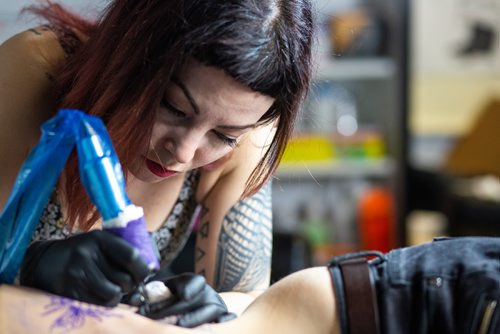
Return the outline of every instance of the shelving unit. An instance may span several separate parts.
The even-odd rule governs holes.
[[[406,119],[402,113],[405,99],[405,83],[402,70],[405,60],[401,47],[406,37],[402,24],[404,4],[397,0],[346,0],[333,7],[332,2],[316,0],[324,10],[319,19],[326,19],[340,11],[358,6],[367,6],[377,18],[383,20],[387,29],[385,53],[369,55],[327,55],[332,45],[319,45],[312,90],[296,129],[300,134],[323,135],[333,139],[332,133],[338,130],[333,123],[328,133],[328,122],[335,122],[337,118],[332,114],[328,117],[329,104],[339,104],[339,99],[346,98],[340,102],[348,104],[354,102],[359,129],[376,129],[385,142],[384,153],[379,158],[365,157],[346,158],[335,154],[331,161],[321,162],[304,161],[291,163],[283,162],[274,176],[273,196],[274,230],[281,234],[295,235],[308,240],[303,228],[312,221],[326,221],[325,233],[330,233],[330,241],[335,249],[355,250],[359,245],[359,201],[368,190],[382,187],[388,190],[397,209],[394,235],[397,245],[405,244],[398,229],[401,214],[404,210],[404,197],[401,188],[404,168],[402,164],[404,152]],[[325,35],[330,29],[323,24],[319,43],[331,43],[332,39]],[[336,112],[346,104],[333,107],[331,112]],[[329,96],[330,92],[337,95]]]
[[[379,79],[386,80],[394,76],[396,69],[394,61],[388,57],[375,57],[377,58],[353,59],[323,59],[319,61],[318,69],[315,78],[316,81],[327,80],[327,81],[338,80],[368,80]]]
[[[346,160],[333,160],[329,162],[313,163],[314,162],[305,163],[283,164],[279,167],[275,176],[278,179],[283,180],[285,179],[290,180],[297,179],[295,180],[320,179],[325,180],[333,179],[364,178],[388,178],[395,174],[395,162],[390,158],[384,158],[382,159]]]

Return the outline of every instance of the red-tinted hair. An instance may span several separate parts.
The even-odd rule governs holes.
[[[207,65],[223,69],[236,80],[256,91],[275,98],[275,102],[261,120],[262,124],[279,119],[276,134],[267,153],[247,183],[245,196],[258,190],[275,170],[291,133],[297,113],[309,86],[311,69],[312,18],[309,0],[291,0],[287,1],[265,0],[258,1],[238,0],[231,1],[213,0],[196,1],[162,0],[116,0],[104,11],[104,15],[95,23],[82,19],[48,0],[44,5],[27,9],[43,17],[59,29],[81,31],[89,37],[61,68],[57,76],[60,100],[58,107],[82,109],[89,114],[101,117],[105,123],[125,172],[139,153],[148,148],[156,110],[165,89],[175,71],[191,56]],[[98,217],[80,183],[76,158],[72,157],[66,167],[63,180],[60,185],[68,212],[67,218],[70,225],[77,220],[82,230],[90,229]]]

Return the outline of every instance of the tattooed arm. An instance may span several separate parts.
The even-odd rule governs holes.
[[[223,219],[218,235],[216,230],[210,230],[215,224],[210,224],[208,210],[205,208],[197,238],[196,261],[200,273],[206,275],[204,264],[206,265],[207,255],[204,247],[213,233],[218,240],[215,255],[214,269],[211,283],[218,292],[230,292],[222,295],[227,303],[230,310],[239,314],[254,298],[269,287],[272,249],[272,223],[271,200],[271,182],[267,182],[260,191],[251,197],[241,200],[231,207]]]
[[[271,199],[271,182],[268,182],[260,191],[251,197],[241,200],[232,207],[224,218],[219,237],[217,253],[215,278],[214,285],[217,290],[223,292],[231,291],[248,292],[269,287],[272,246],[272,222]]]
[[[222,295],[232,312],[239,313],[258,295],[269,287],[272,245],[271,181],[269,181],[254,195],[248,198],[240,199],[244,186],[245,181],[260,157],[263,146],[260,146],[260,151],[247,147],[239,147],[230,158],[229,163],[237,166],[228,173],[216,178],[215,184],[208,195],[202,200],[203,208],[197,236],[195,264],[196,272],[205,276],[208,282],[219,292],[228,292]],[[267,130],[267,138],[269,138],[269,127]]]

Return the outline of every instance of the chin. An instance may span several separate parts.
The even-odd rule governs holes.
[[[131,170],[129,171],[129,175],[133,177],[133,179],[135,179],[141,181],[145,183],[158,183],[164,180],[164,178],[161,178],[153,174],[146,168],[138,168],[140,169]]]

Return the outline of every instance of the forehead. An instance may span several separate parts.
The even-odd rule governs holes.
[[[195,101],[203,109],[210,108],[208,109],[216,108],[219,110],[228,110],[237,111],[254,114],[258,115],[257,121],[270,107],[275,100],[271,97],[254,91],[237,81],[228,75],[222,70],[217,68],[204,65],[192,59],[177,73],[178,80],[184,85]]]

